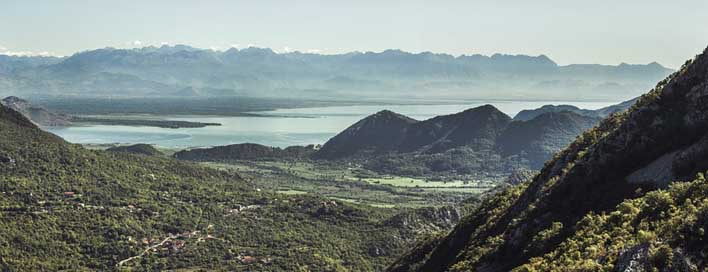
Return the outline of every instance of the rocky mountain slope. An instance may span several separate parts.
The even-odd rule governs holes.
[[[708,167],[708,114],[708,49],[639,99],[629,111],[608,117],[595,128],[584,133],[567,148],[549,161],[532,181],[505,191],[489,199],[477,210],[467,217],[447,236],[422,243],[388,270],[395,271],[592,271],[600,270],[630,271],[705,271],[708,249],[705,230],[708,219],[708,197],[703,173]],[[678,182],[666,189],[672,181],[690,181]]]
[[[43,107],[32,105],[29,101],[13,96],[9,96],[0,100],[0,104],[10,108],[21,113],[32,121],[43,126],[67,126],[71,124],[72,117],[70,116],[53,112]]]

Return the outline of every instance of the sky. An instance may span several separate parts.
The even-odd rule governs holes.
[[[0,54],[36,54],[69,55],[81,51],[106,47],[127,48],[166,44],[188,44],[196,47],[223,50],[233,47],[269,47],[279,52],[296,50],[331,54],[355,51],[381,51],[387,49],[399,49],[411,52],[428,51],[458,55],[505,53],[509,54],[546,55],[560,64],[583,63],[617,64],[622,62],[644,64],[655,61],[675,69],[708,46],[708,0],[595,0],[591,1],[565,0],[509,0],[483,1],[467,0],[407,1],[389,0],[305,0],[295,1],[261,0],[256,1],[220,0],[189,1],[185,0],[112,0],[0,0]]]

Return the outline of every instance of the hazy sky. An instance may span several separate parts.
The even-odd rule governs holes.
[[[279,50],[318,50],[323,53],[336,53],[352,51],[377,51],[394,48],[415,52],[425,51],[444,52],[457,55],[479,53],[546,54],[560,64],[579,63],[647,63],[653,61],[675,68],[708,46],[708,0],[572,0],[420,1],[353,0],[349,1],[324,0],[284,1],[267,0],[249,1],[123,0],[119,1],[81,0],[0,0],[0,53],[45,52],[60,55],[69,55],[78,51],[109,46],[124,47],[182,43],[205,48],[255,45]]]

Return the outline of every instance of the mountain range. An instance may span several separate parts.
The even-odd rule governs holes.
[[[705,271],[708,258],[708,242],[705,230],[708,225],[708,186],[704,173],[708,167],[708,119],[706,101],[708,97],[708,49],[637,100],[628,111],[610,116],[595,127],[585,132],[544,166],[539,173],[519,186],[511,188],[488,199],[467,217],[462,220],[451,233],[423,242],[392,266],[389,271],[681,271]]]
[[[474,155],[481,159],[493,157],[497,160],[506,161],[494,165],[507,165],[514,161],[515,167],[523,165],[528,168],[537,169],[556,152],[565,147],[584,131],[596,125],[600,120],[598,113],[590,110],[583,110],[585,115],[565,110],[567,107],[540,108],[545,112],[529,120],[522,121],[514,120],[491,105],[485,105],[454,114],[435,117],[424,121],[420,121],[386,110],[377,113],[367,117],[354,124],[329,140],[312,156],[317,159],[357,159],[370,160],[377,157],[371,165],[379,168],[383,165],[397,164],[390,160],[383,164],[380,158],[389,159],[395,157],[399,164],[407,165],[415,161],[426,164],[429,170],[451,170],[460,171],[464,164],[474,161],[470,159],[451,159],[459,166],[453,167],[440,167],[440,164],[449,164],[453,161],[441,162],[441,154]],[[510,170],[502,168],[502,173]]]
[[[381,52],[355,52],[333,55],[325,55],[297,52],[279,53],[267,48],[251,48],[216,51],[178,45],[130,49],[105,48],[81,52],[68,57],[26,57],[0,56],[0,87],[5,92],[0,95],[14,95],[28,97],[54,95],[75,95],[101,97],[167,96],[172,97],[242,96],[341,100],[342,99],[458,99],[462,98],[533,99],[612,99],[635,97],[672,71],[656,63],[641,65],[620,64],[615,66],[584,64],[559,65],[544,55],[536,56],[495,54],[491,56],[475,55],[456,56],[428,52],[412,53],[396,50],[388,50]]]

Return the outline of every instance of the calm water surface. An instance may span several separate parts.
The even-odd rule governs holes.
[[[424,120],[438,115],[455,113],[487,103],[458,105],[416,105],[344,106],[313,108],[283,109],[258,113],[272,116],[266,117],[189,116],[150,116],[156,118],[200,122],[221,123],[223,126],[212,126],[201,128],[184,128],[176,129],[149,127],[96,125],[45,129],[73,143],[147,143],[169,148],[201,147],[243,143],[257,143],[270,146],[286,147],[292,145],[321,144],[355,122],[373,113],[386,109],[403,114],[418,120]],[[532,109],[548,104],[572,104],[581,108],[596,109],[610,105],[615,102],[512,101],[514,102],[499,102],[489,103],[511,116],[524,109]]]

